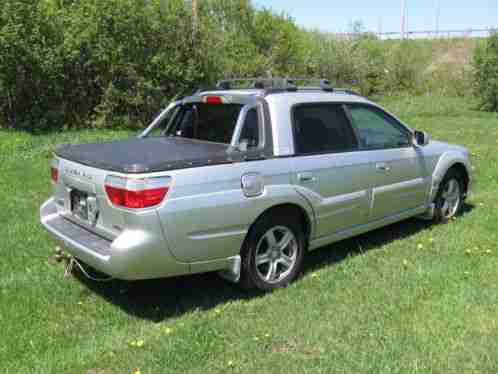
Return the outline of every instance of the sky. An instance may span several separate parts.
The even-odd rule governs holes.
[[[378,32],[380,28],[383,32],[399,31],[401,22],[401,0],[253,0],[257,6],[271,8],[277,11],[283,11],[293,17],[297,23],[308,28],[334,32],[345,32],[350,31],[350,24],[355,21],[361,21],[367,31]],[[437,2],[439,1],[440,5],[439,30],[498,27],[498,0],[407,0],[407,30],[435,30]]]

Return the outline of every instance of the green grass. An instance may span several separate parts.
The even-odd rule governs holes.
[[[321,249],[308,256],[303,277],[286,289],[264,295],[243,292],[211,274],[136,283],[114,282],[101,284],[63,277],[62,265],[53,263],[50,259],[57,244],[38,225],[38,207],[51,193],[48,168],[51,151],[56,143],[91,141],[128,136],[126,132],[90,131],[33,136],[25,133],[0,131],[1,176],[0,181],[0,365],[3,373],[132,373],[139,368],[143,374],[171,372],[214,373],[264,372],[301,373],[310,371],[328,373],[498,373],[498,118],[496,114],[477,112],[465,99],[415,98],[381,98],[384,104],[414,127],[427,131],[435,138],[466,145],[472,152],[476,168],[474,193],[463,214],[447,225],[433,225],[427,222],[410,220]],[[143,340],[142,348],[130,343]]]

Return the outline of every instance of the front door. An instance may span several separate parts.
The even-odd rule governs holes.
[[[417,149],[413,144],[411,132],[394,118],[377,107],[361,104],[349,104],[348,108],[351,121],[360,141],[360,147],[367,158],[371,160],[375,180],[372,189],[372,207],[369,221],[373,221],[398,214],[424,205],[427,194],[428,180],[423,160]]]

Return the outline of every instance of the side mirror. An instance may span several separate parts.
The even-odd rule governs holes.
[[[419,146],[426,146],[430,141],[430,135],[427,133],[423,131],[416,131],[415,130],[414,135],[415,144]]]

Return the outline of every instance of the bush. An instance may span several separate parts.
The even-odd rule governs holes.
[[[7,122],[11,127],[32,128],[34,123],[43,128],[61,120],[59,105],[63,98],[63,55],[61,51],[63,40],[60,30],[61,26],[58,17],[51,17],[52,11],[45,2],[38,0],[3,0],[0,15],[0,122]]]
[[[0,16],[0,118],[11,127],[43,130],[47,128],[56,127],[136,125],[141,127],[161,105],[165,105],[173,96],[191,92],[205,76],[205,67],[200,61],[200,52],[193,44],[190,13],[183,0],[171,0],[166,2],[161,0],[74,0],[70,1],[34,0],[4,0],[3,11]]]
[[[476,87],[476,93],[480,100],[481,109],[489,111],[498,111],[498,33],[494,33],[488,38],[484,44],[480,45],[475,49],[474,60]]]

